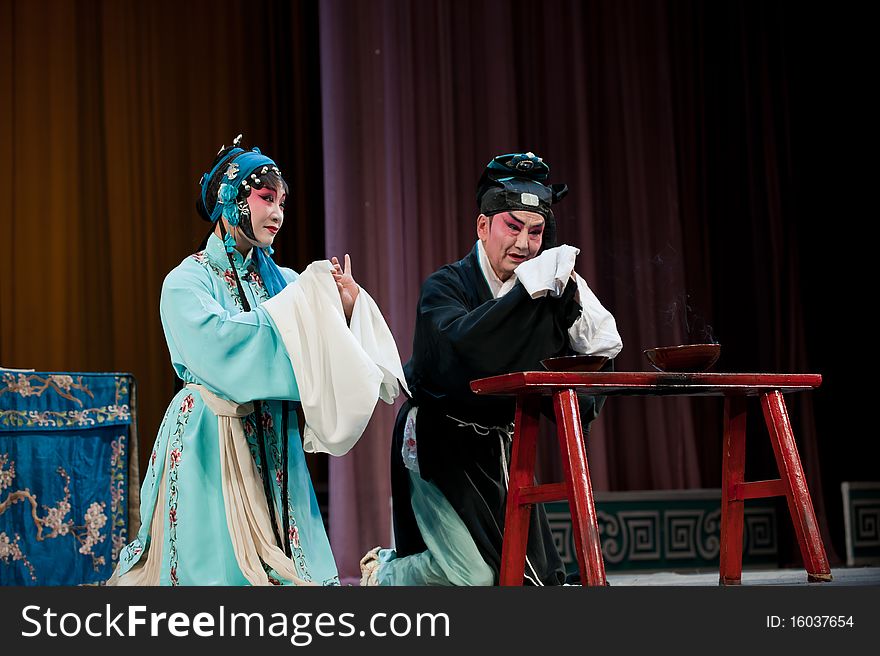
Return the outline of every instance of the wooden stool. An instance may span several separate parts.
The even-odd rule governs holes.
[[[607,585],[594,500],[585,450],[577,395],[572,389],[554,390],[553,399],[565,482],[535,486],[534,480],[540,401],[540,396],[522,395],[518,397],[511,457],[501,565],[499,584],[505,586],[520,586],[523,582],[531,508],[536,503],[567,499],[569,503],[577,557],[582,582],[586,585]]]
[[[722,460],[722,511],[720,553],[720,584],[735,585],[741,582],[742,564],[744,500],[785,495],[809,581],[831,581],[832,577],[782,393],[775,390],[760,394],[760,401],[781,478],[767,481],[744,482],[746,411],[746,396],[725,395],[724,426],[724,446]]]

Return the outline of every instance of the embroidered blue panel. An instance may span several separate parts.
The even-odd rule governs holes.
[[[129,451],[137,448],[134,438],[134,379],[130,374],[113,373],[20,372],[0,369],[0,585],[72,585],[101,583],[111,576],[121,548],[128,542]]]

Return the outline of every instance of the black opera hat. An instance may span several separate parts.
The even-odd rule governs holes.
[[[551,208],[552,204],[560,201],[569,192],[566,184],[545,185],[549,175],[549,166],[532,152],[500,155],[491,160],[484,171],[477,186],[477,203],[481,213],[489,216],[508,211],[525,211],[538,213],[546,219],[542,249],[555,246],[556,236],[555,218]]]

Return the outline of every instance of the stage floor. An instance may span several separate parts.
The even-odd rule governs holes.
[[[833,581],[825,583],[808,583],[806,572],[802,569],[743,569],[742,586],[789,586],[796,585],[823,586],[836,585],[853,586],[880,585],[880,567],[832,567]],[[613,586],[718,586],[718,570],[699,572],[655,572],[607,573],[607,580]]]
[[[790,586],[794,585],[827,586],[880,586],[880,567],[832,567],[833,581],[826,583],[809,583],[804,569],[743,569],[742,586]],[[608,573],[606,576],[610,586],[718,586],[718,570],[672,572],[672,571],[620,573]],[[343,577],[340,582],[344,586],[359,586],[359,580],[352,577]]]

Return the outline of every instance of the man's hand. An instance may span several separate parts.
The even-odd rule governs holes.
[[[359,286],[355,281],[351,273],[350,255],[345,254],[344,259],[345,264],[343,269],[340,265],[337,257],[332,257],[331,262],[333,269],[332,274],[336,283],[347,321],[350,321],[353,310],[359,291]]]

